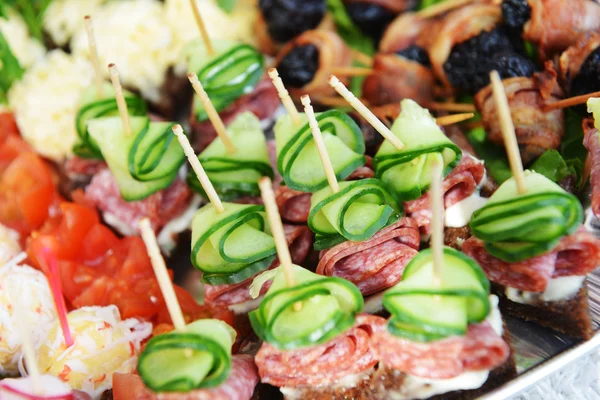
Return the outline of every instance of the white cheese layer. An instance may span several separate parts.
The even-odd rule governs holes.
[[[474,212],[483,207],[487,203],[488,199],[480,196],[479,193],[473,193],[472,195],[445,209],[444,214],[444,223],[446,227],[459,228],[468,225]]]
[[[348,375],[342,378],[331,385],[327,385],[327,389],[349,389],[360,385],[364,380],[369,379],[374,370],[372,368],[361,373]],[[284,396],[286,400],[304,400],[306,397],[303,388],[289,387],[283,387],[279,389]],[[318,390],[319,388],[318,386],[313,389]]]
[[[486,381],[489,375],[489,370],[472,372],[466,372],[450,379],[427,379],[408,375],[404,381],[400,390],[388,392],[388,399],[395,400],[425,399],[435,395],[460,390],[467,390],[476,389],[482,386]]]
[[[0,31],[8,43],[11,51],[23,68],[27,69],[37,61],[43,58],[46,51],[42,43],[30,36],[27,26],[20,14],[7,7],[7,18],[0,17]],[[2,65],[0,65],[0,74],[2,70]]]
[[[234,314],[238,315],[245,314],[258,308],[264,297],[265,296],[260,296],[259,298],[253,299],[240,303],[228,306],[229,310],[231,310]]]
[[[505,292],[507,298],[514,302],[525,304],[534,304],[540,302],[545,302],[566,300],[574,297],[579,291],[587,276],[566,276],[564,277],[554,278],[549,281],[545,291],[543,292],[529,292],[510,287],[506,287]]]
[[[196,195],[192,200],[189,206],[178,216],[170,221],[162,228],[157,237],[157,241],[162,251],[168,256],[176,246],[176,239],[178,234],[190,228],[194,215],[204,200],[200,196]]]

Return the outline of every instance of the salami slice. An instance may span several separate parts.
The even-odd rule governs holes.
[[[447,208],[472,195],[485,176],[485,168],[483,162],[468,154],[464,153],[460,162],[448,176],[446,176],[442,183],[442,188],[444,195],[444,206]],[[431,216],[429,194],[427,193],[417,199],[404,203],[405,212],[417,222],[422,233],[429,234]]]
[[[280,214],[283,221],[293,223],[306,223],[308,219],[311,203],[310,205],[311,194],[293,190],[286,186],[280,186],[276,191],[275,195]]]
[[[432,342],[415,342],[391,335],[385,328],[377,331],[372,337],[373,349],[376,353],[381,364],[395,369],[410,375],[431,379],[448,379],[470,371],[491,370],[503,364],[509,356],[510,350],[508,345],[494,330],[488,322],[470,325],[465,336],[455,336]]]
[[[232,355],[231,371],[227,380],[217,387],[208,389],[195,390],[183,393],[161,393],[158,395],[146,388],[140,378],[137,374],[125,374],[115,373],[113,376],[113,400],[153,400],[157,399],[166,400],[248,400],[252,397],[255,388],[258,382],[258,375],[256,366],[252,357],[248,355]]]
[[[324,344],[296,350],[279,350],[265,342],[256,355],[256,362],[262,382],[281,387],[327,386],[347,376],[367,371],[375,366],[378,362],[371,348],[371,337],[375,331],[384,329],[387,320],[380,317],[364,314],[357,315],[355,326],[339,336]]]
[[[565,276],[583,276],[593,271],[600,262],[600,242],[590,233],[582,228],[574,234],[562,238],[558,245],[550,252],[521,262],[509,263],[490,255],[484,248],[484,242],[474,236],[463,243],[463,251],[469,256],[474,258],[483,269],[490,280],[496,283],[521,290],[533,292],[544,292],[550,279]]]
[[[385,289],[392,286],[400,280],[407,264],[418,252],[420,241],[420,237],[417,223],[411,218],[406,217],[383,229],[368,240],[361,242],[353,242],[347,241],[322,252],[316,272],[328,276],[337,276],[353,282],[365,296]]]
[[[226,306],[243,303],[252,299],[249,293],[249,288],[254,278],[255,277],[251,277],[242,282],[235,284],[213,285],[205,285],[205,302],[210,305],[217,306]],[[284,225],[284,230],[293,262],[298,265],[303,262],[309,253],[312,243],[312,234],[307,226],[302,226]],[[270,282],[267,282],[262,289],[261,294],[264,294],[270,286]],[[268,269],[272,269],[280,265],[276,259]]]
[[[594,128],[585,133],[584,144],[588,151],[591,162],[590,180],[591,190],[591,197],[592,211],[596,217],[600,218],[600,139],[598,130]]]

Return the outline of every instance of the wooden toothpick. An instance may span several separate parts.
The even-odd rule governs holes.
[[[335,193],[339,192],[339,185],[329,156],[323,139],[322,134],[315,116],[313,108],[310,99],[308,95],[303,95],[301,99],[311,130],[315,143],[317,147],[322,164],[326,174],[327,180],[332,191]]]
[[[177,330],[184,330],[186,323],[172,283],[168,273],[166,265],[159,248],[155,234],[148,218],[142,218],[139,223],[139,227],[141,234],[143,240],[161,291],[164,299],[174,327]]]
[[[570,107],[577,105],[584,104],[591,98],[600,96],[600,91],[590,93],[577,96],[545,104],[543,107],[543,111],[550,111],[558,109],[562,109]]]
[[[126,101],[125,101],[122,88],[119,77],[119,74],[115,64],[111,63],[108,67],[109,67],[110,77],[115,91],[115,95],[118,107],[123,126],[124,133],[127,138],[132,135],[131,129]]]
[[[215,208],[218,214],[224,212],[224,207],[215,189],[197,157],[182,129],[181,125],[178,124],[173,126],[172,130],[177,137],[180,144],[185,154],[203,189],[207,195],[211,203]]]
[[[294,125],[299,125],[301,121],[298,111],[289,93],[285,87],[281,78],[280,77],[276,68],[271,68],[268,70],[268,74],[272,81],[276,89],[284,107],[290,116]]]
[[[399,150],[405,146],[400,139],[381,121],[357,98],[354,95],[336,76],[331,75],[329,79],[329,84],[369,123],[387,140],[395,147]]]
[[[441,111],[462,112],[474,112],[477,110],[473,104],[464,103],[442,102],[432,102],[427,104],[426,103],[426,107],[431,110]]]
[[[84,18],[84,22],[87,35],[91,61],[95,70],[95,81],[97,93],[97,97],[100,98],[103,96],[103,90],[102,86],[103,80],[101,67],[98,56],[97,45],[94,34],[92,20],[90,16],[86,15]]]
[[[329,71],[333,74],[336,75],[352,77],[367,76],[375,72],[372,68],[356,67],[334,67]]]
[[[215,51],[205,25],[202,18],[199,8],[197,4],[197,0],[190,0],[190,6],[191,4],[193,14],[200,32],[203,41],[207,50],[208,55],[210,56],[214,55]]]
[[[511,169],[517,188],[519,194],[523,194],[527,192],[523,170],[523,167],[510,110],[504,87],[501,82],[500,76],[497,71],[491,71],[490,76],[493,92],[493,96],[497,106],[500,126],[504,141],[506,151]]]
[[[474,117],[474,113],[468,112],[470,113],[465,113],[449,115],[444,116],[436,118],[436,123],[441,126],[445,126],[454,124],[470,119]]]
[[[221,139],[228,153],[233,154],[237,152],[237,150],[234,144],[231,140],[228,134],[225,126],[223,122],[195,73],[189,73],[188,78],[206,111],[207,115],[213,126],[217,134]]]
[[[364,53],[354,49],[350,49],[352,56],[352,58],[360,63],[365,65],[368,66],[372,66],[373,62],[373,57],[370,56]]]
[[[443,199],[444,195],[442,191],[442,181],[443,163],[437,158],[432,166],[431,177],[431,182],[429,194],[432,214],[431,225],[431,237],[430,242],[433,256],[434,274],[436,280],[440,283],[442,278],[443,258],[444,236],[444,208]]]

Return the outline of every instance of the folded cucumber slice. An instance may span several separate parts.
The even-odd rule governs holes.
[[[237,99],[243,95],[251,93],[264,74],[264,60],[262,54],[252,47],[245,44],[236,44],[235,42],[214,40],[215,55],[209,55],[203,43],[199,40],[195,40],[187,47],[186,52],[188,56],[188,71],[196,73],[210,99],[218,112],[223,110]],[[203,121],[208,119],[207,113],[198,97],[194,97],[194,113],[197,121]]]
[[[258,180],[263,176],[273,178],[274,174],[270,164],[266,141],[258,119],[255,115],[249,112],[244,112],[236,117],[227,128],[228,135],[235,144],[237,151],[229,154],[220,138],[216,138],[198,157],[221,199],[227,201],[233,200],[243,196],[259,196]],[[191,188],[205,197],[207,197],[195,174],[191,170],[187,180]]]
[[[274,280],[258,309],[249,313],[250,321],[254,330],[258,337],[278,348],[288,350],[324,343],[351,327],[354,323],[356,313],[360,312],[364,304],[363,298],[358,288],[348,281],[335,277],[325,277],[313,273],[295,264],[293,270],[296,283],[293,287],[288,287],[281,267],[265,273],[266,280],[260,276],[255,279],[250,292],[256,293],[260,292],[260,287],[268,280]],[[302,306],[300,310],[296,310],[294,305],[299,302]]]
[[[279,118],[274,128],[277,150],[277,167],[287,186],[292,189],[307,192],[314,192],[327,186],[327,178],[322,165],[319,160],[319,154],[305,115],[301,114],[302,124],[298,126],[294,125],[290,117],[286,115]],[[361,131],[357,124],[346,114],[336,110],[331,110],[323,113],[317,113],[316,117],[337,179],[341,181],[348,177],[354,170],[365,163],[364,153],[365,149],[364,139]]]
[[[401,102],[401,112],[390,130],[404,143],[404,147],[400,151],[388,141],[384,141],[373,160],[376,177],[381,179],[389,188],[398,200],[406,201],[418,199],[429,189],[432,165],[438,160],[442,160],[444,164],[443,176],[448,175],[459,163],[462,157],[462,152],[442,131],[427,109],[422,108],[414,101],[406,99]]]
[[[265,269],[270,265],[275,258],[276,251],[274,241],[270,233],[269,224],[265,222],[264,206],[224,203],[225,211],[220,215],[210,203],[197,211],[192,222],[192,247],[191,260],[193,265],[203,272],[203,282],[214,285],[230,283],[239,283]]]
[[[231,349],[236,336],[235,330],[222,321],[214,319],[205,319],[196,321],[186,326],[184,331],[174,331],[153,337],[146,345],[139,357],[137,369],[141,378],[146,386],[156,392],[186,392],[194,389],[216,387],[228,378],[231,366]]]
[[[80,97],[78,110],[75,123],[78,136],[78,140],[74,147],[74,153],[80,157],[85,158],[89,158],[102,159],[102,154],[98,146],[89,133],[87,124],[90,120],[102,117],[115,116],[119,115],[118,109],[113,86],[105,82],[102,86],[102,97],[98,97],[97,92],[97,88],[94,84],[86,88]],[[146,104],[141,98],[133,94],[128,91],[124,91],[124,96],[130,116],[145,116],[147,112]]]
[[[173,182],[184,160],[183,152],[172,138],[171,128],[172,124],[163,122],[157,123],[152,122],[146,117],[130,117],[132,136],[125,136],[120,117],[104,117],[88,121],[88,130],[92,139],[96,142],[116,181],[123,199],[127,201],[134,201],[143,199],[158,191],[167,187]],[[167,149],[162,154],[156,150]]]
[[[339,182],[340,191],[333,193],[330,187],[326,187],[313,194],[311,198],[311,208],[308,220],[308,224],[312,231],[319,235],[319,240],[341,237],[346,240],[359,241],[367,240],[383,227],[397,220],[402,214],[401,208],[386,189],[381,181],[373,178],[357,181]]]
[[[508,262],[518,262],[542,254],[549,251],[556,246],[562,237],[572,233],[581,225],[583,218],[583,210],[581,204],[576,197],[566,192],[559,186],[544,176],[532,171],[525,171],[525,183],[528,191],[524,194],[518,193],[514,178],[505,181],[492,196],[486,206],[474,213],[470,225],[473,235],[484,241],[486,250],[494,256]]]
[[[437,278],[434,274],[433,257],[430,249],[422,251],[410,261],[404,272],[402,281],[385,293],[383,299],[383,305],[393,315],[387,328],[394,335],[420,341],[438,340],[448,336],[465,334],[469,323],[478,323],[486,318],[490,310],[489,296],[490,285],[484,273],[474,260],[451,248],[445,246],[443,261],[442,276]]]

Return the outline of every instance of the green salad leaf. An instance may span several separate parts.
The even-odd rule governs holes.
[[[217,4],[219,7],[220,8],[227,13],[231,13],[236,3],[236,0],[217,0]]]
[[[531,166],[531,168],[554,182],[558,183],[568,176],[573,175],[577,176],[575,169],[572,165],[568,165],[559,152],[553,149],[549,149],[542,154]]]
[[[12,52],[6,39],[0,31],[0,103],[7,103],[7,95],[8,91],[14,82],[22,78],[24,71],[19,62]]]
[[[52,0],[2,0],[0,3],[0,17],[4,18],[8,18],[8,13],[7,9],[11,8],[20,14],[23,18],[29,31],[30,35],[42,42],[43,42],[43,16],[47,8]]]

